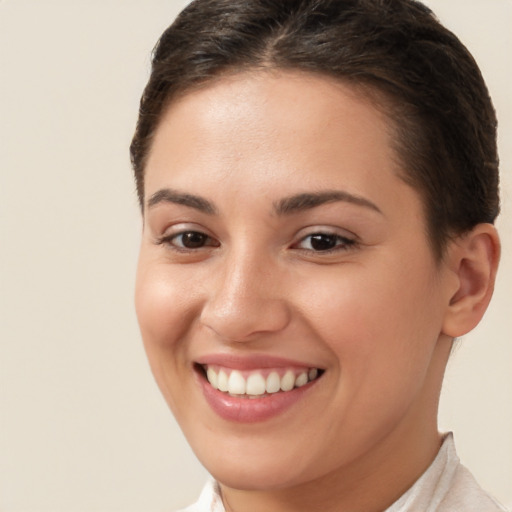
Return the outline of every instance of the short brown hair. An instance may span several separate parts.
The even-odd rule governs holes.
[[[130,149],[139,198],[142,207],[144,194],[144,169],[154,133],[168,104],[179,95],[222,75],[256,68],[293,69],[331,76],[375,92],[390,119],[404,180],[418,191],[424,201],[429,235],[436,255],[441,256],[448,237],[465,233],[480,222],[493,223],[499,211],[499,183],[495,112],[484,81],[477,65],[469,52],[453,33],[443,27],[428,8],[413,0],[196,0],[181,12],[175,21],[163,34],[154,49],[151,76],[142,96],[137,127]]]

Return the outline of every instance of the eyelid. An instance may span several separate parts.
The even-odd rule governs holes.
[[[203,225],[192,222],[176,222],[171,224],[166,225],[156,237],[159,238],[175,236],[182,233],[189,232],[199,232],[214,238],[210,230],[203,226]]]
[[[295,241],[292,243],[291,248],[307,253],[321,256],[337,252],[341,252],[350,250],[359,246],[359,239],[355,234],[346,230],[342,230],[338,228],[323,226],[312,226],[302,230],[298,234]],[[327,237],[333,237],[337,239],[338,243],[331,248],[322,250],[316,250],[313,248],[304,248],[299,245],[314,235],[323,235]]]
[[[342,228],[333,226],[323,225],[313,225],[300,229],[294,238],[297,240],[301,240],[310,236],[317,234],[322,234],[330,236],[336,236],[341,238],[355,241],[359,241],[359,237],[353,232],[347,229]]]
[[[167,227],[162,234],[155,237],[155,243],[158,245],[167,245],[176,250],[181,251],[196,251],[200,248],[194,249],[192,248],[180,247],[179,245],[172,243],[174,239],[187,233],[197,233],[205,236],[208,240],[216,242],[213,244],[207,244],[201,248],[207,247],[217,247],[221,244],[214,235],[212,235],[210,231],[202,226],[192,223],[178,223]]]

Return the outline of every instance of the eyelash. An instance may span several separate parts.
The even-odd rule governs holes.
[[[313,237],[323,237],[328,238],[332,240],[337,244],[333,246],[334,247],[323,250],[306,249],[298,247],[296,248],[309,253],[322,254],[322,255],[331,254],[337,252],[347,251],[353,248],[357,248],[357,241],[354,239],[338,235],[337,234],[325,231],[319,231],[306,235],[297,243],[293,246],[297,246],[300,244],[309,239],[311,244]]]
[[[194,230],[184,230],[177,233],[174,233],[170,235],[166,235],[162,237],[157,240],[157,245],[166,245],[175,250],[179,252],[193,252],[199,249],[203,249],[205,247],[217,247],[221,244],[217,242],[212,244],[206,245],[202,245],[199,247],[186,247],[182,245],[177,245],[175,242],[178,238],[187,235],[199,235],[200,237],[204,237],[205,242],[214,241],[214,239],[206,234],[200,231]]]
[[[311,253],[325,255],[349,250],[357,247],[358,243],[355,239],[349,238],[325,231],[318,231],[305,236],[290,247],[309,254]],[[219,247],[220,243],[203,232],[195,230],[185,230],[173,234],[164,236],[158,239],[156,243],[159,245],[167,245],[173,250],[180,252],[193,252],[208,247]],[[321,236],[335,243],[333,247],[322,250],[316,250],[313,248],[304,248],[299,246],[309,239],[311,243],[315,236],[318,242]],[[176,240],[187,235],[198,236],[203,238],[204,244],[197,247],[185,247],[182,240],[182,245],[177,245]]]

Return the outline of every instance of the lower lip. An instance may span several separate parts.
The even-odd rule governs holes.
[[[218,415],[224,419],[232,422],[247,423],[253,423],[268,420],[281,414],[301,400],[317,382],[318,378],[301,387],[285,392],[280,392],[264,396],[260,398],[239,398],[217,390],[212,387],[204,377],[200,377],[200,383],[206,400],[210,406]]]

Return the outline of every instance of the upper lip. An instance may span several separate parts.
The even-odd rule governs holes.
[[[282,357],[272,356],[264,354],[255,354],[243,356],[230,354],[215,353],[202,356],[196,359],[196,363],[203,366],[211,365],[215,365],[228,368],[240,370],[251,370],[269,368],[284,368],[288,367],[311,368],[321,368],[317,365],[306,362]]]

